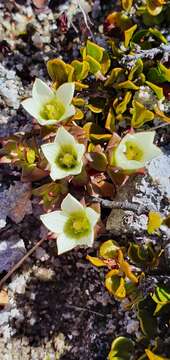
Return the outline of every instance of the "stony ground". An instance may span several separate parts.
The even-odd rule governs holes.
[[[120,305],[110,296],[103,286],[104,272],[94,268],[86,261],[86,254],[95,255],[100,242],[112,236],[115,240],[120,238],[120,232],[116,231],[112,215],[107,226],[110,233],[95,243],[95,249],[86,251],[82,250],[73,251],[66,255],[57,257],[55,241],[44,242],[41,246],[11,278],[5,286],[8,290],[9,302],[0,312],[0,360],[44,360],[46,354],[50,354],[51,359],[70,360],[106,360],[112,340],[117,335],[131,334],[132,337],[140,337],[139,324],[134,312],[125,312],[124,304]],[[21,99],[30,93],[31,83],[35,77],[47,78],[45,62],[50,58],[61,56],[67,61],[77,56],[81,41],[87,37],[89,31],[84,25],[84,20],[82,14],[72,17],[75,12],[75,2],[53,1],[49,2],[50,7],[41,9],[33,6],[31,1],[0,1],[0,104],[1,108],[0,131],[0,139],[13,134],[17,131],[31,131],[31,118],[25,114],[20,106]],[[17,205],[16,200],[20,186],[18,171],[8,166],[2,166],[0,172],[0,205],[1,209],[0,218],[0,267],[1,279],[8,269],[41,238],[44,231],[39,221],[40,208],[38,202],[28,205],[25,217],[17,222],[13,211],[13,204]],[[159,204],[163,204],[166,214],[169,185],[166,181],[169,161],[169,133],[165,130],[161,130],[159,134],[160,142],[166,152],[164,163],[153,165],[149,179],[153,176],[154,182],[151,194],[147,194],[151,186],[147,176],[139,186],[140,190],[134,192],[133,196],[152,202],[159,212]],[[94,36],[99,39],[101,28],[99,18],[107,9],[105,2],[95,1],[92,13]],[[71,25],[66,34],[60,31],[58,17],[65,9],[69,9]],[[135,228],[127,227],[131,235],[146,229],[145,222],[136,223]],[[169,235],[163,232],[163,238],[166,244]],[[127,231],[122,240],[126,241]],[[122,213],[119,220],[122,221]]]

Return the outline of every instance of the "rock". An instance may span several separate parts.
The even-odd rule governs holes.
[[[22,258],[26,251],[25,246],[23,240],[16,237],[15,239],[11,240],[5,240],[0,242],[0,272],[5,271],[3,270],[7,271],[12,268],[15,264],[16,263]]]
[[[115,197],[115,201],[123,201],[127,200],[131,203],[136,203],[144,206],[151,210],[155,211],[160,212],[162,216],[167,216],[169,209],[170,187],[170,156],[167,152],[167,154],[163,154],[157,158],[153,159],[146,167],[146,172],[145,176],[139,175],[135,175],[132,177],[130,177],[125,186],[119,189],[117,196]],[[126,211],[119,209],[113,209],[110,214],[108,218],[106,226],[107,230],[116,235],[117,236],[128,233],[135,233],[140,234],[147,230],[147,223],[148,217],[144,214],[140,215],[140,216],[131,211]],[[167,237],[167,233],[165,230],[165,236]],[[162,227],[161,230],[164,230]]]
[[[0,65],[0,101],[1,105],[5,108],[7,106],[14,109],[18,109],[20,105],[21,97],[23,94],[24,96],[24,90],[21,81],[17,75],[16,75],[15,71],[6,69],[1,63]]]
[[[31,214],[32,212],[32,207],[30,199],[31,195],[31,190],[30,183],[23,183],[19,181],[12,185],[11,185],[9,189],[4,191],[0,193],[0,228],[3,228],[6,224],[6,217],[8,216],[16,223],[18,223],[23,220],[24,216],[27,214]]]

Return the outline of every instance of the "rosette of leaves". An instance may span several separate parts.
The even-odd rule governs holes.
[[[152,268],[158,265],[159,259],[159,255],[160,251],[158,252],[155,251],[152,243],[150,243],[146,245],[142,245],[136,244],[131,242],[128,251],[128,255],[130,259],[136,265],[144,269],[147,267]]]
[[[105,281],[105,285],[107,289],[115,298],[120,300],[126,297],[136,293],[137,295],[137,289],[138,279],[134,273],[132,272],[130,264],[124,259],[123,253],[116,242],[112,240],[108,240],[101,245],[99,252],[99,257],[86,256],[87,258],[93,265],[98,267],[105,266],[111,269],[106,275]]]
[[[120,336],[113,340],[111,347],[111,349],[108,356],[108,360],[132,360],[133,356],[134,346],[134,344],[131,339],[128,338],[123,336]]]
[[[20,169],[22,169],[22,174],[21,178],[25,181],[33,181],[38,180],[48,175],[48,173],[45,169],[45,165],[40,155],[38,146],[34,136],[29,139],[23,136],[17,135],[9,138],[5,143],[0,153],[1,157],[1,163],[7,163],[11,162],[12,164],[16,166]]]
[[[163,285],[161,286],[156,287],[155,291],[152,296],[151,294],[152,299],[156,304],[156,308],[154,312],[155,317],[156,316],[160,316],[162,314],[170,314],[170,287]]]

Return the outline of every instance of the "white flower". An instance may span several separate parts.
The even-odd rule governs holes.
[[[25,100],[21,103],[25,110],[33,116],[37,120],[40,125],[52,125],[59,121],[65,120],[75,114],[75,109],[71,102],[74,94],[75,86],[73,82],[63,83],[56,91],[51,89],[48,85],[41,80],[40,79],[36,79],[33,85],[32,93],[32,97]]]
[[[116,166],[128,171],[134,171],[138,169],[143,168],[147,162],[158,156],[162,154],[162,152],[157,146],[153,144],[155,132],[143,132],[131,134],[127,134],[121,141],[115,150],[113,154],[113,164]]]
[[[85,146],[76,142],[75,138],[67,131],[66,131],[64,127],[60,127],[57,132],[54,142],[52,143],[43,144],[41,147],[44,155],[48,161],[51,167],[50,176],[54,181],[66,177],[70,175],[76,175],[80,173],[82,169],[83,163],[82,159],[85,151]]]
[[[94,239],[94,227],[99,219],[99,214],[90,207],[85,207],[70,194],[68,194],[63,201],[61,205],[61,211],[55,211],[39,216],[44,225],[51,231],[57,234],[57,240],[58,254],[61,254],[74,248],[78,246],[86,245],[87,246],[92,247]]]

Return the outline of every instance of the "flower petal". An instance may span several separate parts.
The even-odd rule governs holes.
[[[53,97],[54,97],[54,93],[50,87],[44,82],[40,79],[36,78],[36,79],[33,85],[32,94],[33,100],[34,98],[37,103],[42,103],[47,101],[49,99]]]
[[[28,113],[32,116],[37,119],[39,117],[39,113],[40,107],[36,101],[32,98],[29,98],[21,102],[21,104]]]
[[[54,181],[57,180],[62,179],[70,175],[68,172],[68,171],[65,170],[60,168],[60,167],[55,164],[54,163],[51,167],[50,175],[51,177]]]
[[[41,148],[44,155],[49,162],[50,163],[54,163],[56,158],[59,151],[59,145],[55,143],[47,143],[49,144],[45,144],[41,145]]]
[[[62,121],[67,119],[72,116],[75,115],[75,109],[73,105],[69,105],[66,110],[64,114],[62,116],[58,121]]]
[[[56,93],[56,97],[65,105],[69,105],[71,102],[73,98],[75,87],[75,86],[74,82],[68,82],[63,84],[57,89]]]
[[[76,143],[76,141],[74,137],[66,130],[65,129],[62,125],[58,130],[55,138],[55,142],[56,142],[61,145],[66,145],[70,144],[74,146]]]
[[[77,241],[73,239],[69,238],[63,233],[61,234],[57,237],[57,241],[58,255],[59,255],[70,250],[71,250],[79,245]]]
[[[157,146],[153,144],[155,133],[156,132],[143,132],[132,134],[127,134],[122,140],[115,151],[115,155],[116,165],[126,170],[136,170],[145,166],[146,162],[162,154],[162,152]],[[125,145],[127,141],[131,141],[133,142],[142,150],[143,154],[143,155],[140,161],[134,160],[128,160],[125,154]]]
[[[86,210],[85,210],[89,220],[92,227],[94,227],[98,221],[100,217],[100,214],[98,213],[90,207],[87,207]]]
[[[76,146],[75,146],[77,150],[78,157],[78,161],[80,161],[82,158],[84,154],[86,149],[84,145],[82,144],[76,144]]]
[[[57,234],[59,234],[63,232],[64,228],[64,226],[67,220],[67,216],[62,213],[64,212],[60,211],[54,211],[49,213],[41,215],[40,218],[44,225],[51,231]]]
[[[88,236],[84,237],[83,238],[78,240],[77,239],[66,237],[68,236],[63,233],[59,234],[59,235],[57,238],[58,255],[62,254],[63,253],[73,249],[74,248],[78,246],[84,246],[93,247],[94,235],[93,230]]]
[[[61,208],[66,214],[70,214],[74,212],[81,211],[85,210],[84,209],[83,205],[75,198],[69,193],[64,199],[61,204]]]

